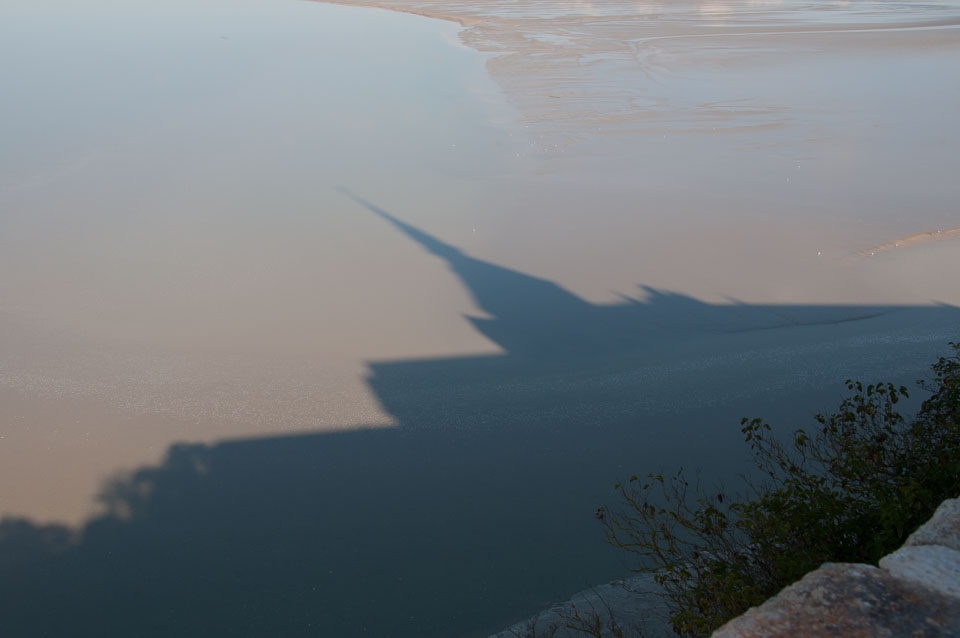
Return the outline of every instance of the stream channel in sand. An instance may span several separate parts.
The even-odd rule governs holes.
[[[835,404],[845,377],[914,380],[960,331],[959,241],[960,4],[953,2],[459,2],[382,0],[375,8],[277,0],[45,3],[12,0],[0,12],[0,117],[0,515],[1,613],[16,635],[177,635],[478,636],[623,570],[604,545],[591,513],[623,475],[682,465],[728,476],[746,467],[737,427],[741,416],[763,415],[790,427]]]

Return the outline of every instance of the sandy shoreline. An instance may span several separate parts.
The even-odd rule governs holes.
[[[867,9],[824,2],[815,4],[682,2],[678,4],[598,2],[557,3],[548,1],[471,3],[434,0],[330,0],[334,4],[380,8],[454,22],[464,27],[459,38],[468,46],[492,56],[486,65],[510,102],[520,110],[522,122],[544,139],[545,148],[561,149],[595,134],[721,130],[735,132],[746,126],[778,126],[785,120],[776,114],[766,122],[755,122],[754,111],[728,111],[722,118],[706,115],[699,104],[684,104],[656,88],[663,75],[705,62],[720,72],[757,64],[754,51],[766,58],[820,55],[843,50],[907,50],[931,47],[960,49],[960,17],[949,4],[935,7],[948,15],[937,17],[905,13],[899,5],[872,5]],[[775,46],[765,42],[774,37]]]
[[[408,7],[400,5],[385,5],[375,2],[354,2],[350,0],[306,0],[313,2],[321,2],[327,4],[335,4],[343,6],[362,6],[372,8],[379,8],[392,11],[434,19],[444,20],[456,23],[463,27],[470,27],[482,22],[482,18],[467,17],[446,12],[436,9],[422,9],[414,7]]]

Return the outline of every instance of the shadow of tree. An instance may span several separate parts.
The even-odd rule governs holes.
[[[745,411],[775,416],[830,407],[843,378],[874,373],[901,376],[921,371],[960,325],[958,309],[946,306],[900,307],[712,305],[678,294],[646,289],[646,298],[608,306],[592,305],[551,282],[474,258],[354,195],[349,196],[447,264],[490,319],[468,318],[477,329],[505,350],[499,355],[369,363],[369,385],[400,427],[171,446],[163,463],[109,481],[100,497],[107,510],[78,530],[8,519],[0,523],[0,612],[4,636],[402,636],[421,637],[482,636],[586,586],[620,575],[616,557],[602,544],[592,513],[618,476],[659,465],[692,464],[735,471],[742,454],[735,426]]]

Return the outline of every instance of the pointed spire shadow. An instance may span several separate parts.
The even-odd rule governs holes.
[[[552,357],[563,350],[580,348],[582,341],[589,341],[588,332],[592,327],[595,307],[552,282],[478,259],[399,219],[341,186],[340,191],[371,212],[389,223],[429,253],[445,261],[448,268],[456,275],[479,309],[494,319],[466,317],[476,329],[509,353],[537,357]]]
[[[457,422],[462,429],[472,429],[470,414],[490,412],[492,401],[480,401],[473,410],[459,409],[450,414],[449,404],[472,405],[474,394],[490,398],[491,388],[506,385],[526,386],[532,378],[600,378],[652,362],[686,357],[699,351],[736,354],[744,345],[743,334],[757,333],[756,341],[814,342],[827,335],[824,328],[854,323],[845,332],[884,332],[894,326],[920,325],[931,320],[937,322],[960,315],[956,308],[941,306],[752,305],[744,303],[712,304],[681,294],[640,285],[641,299],[627,298],[615,304],[592,304],[550,281],[475,258],[341,187],[341,192],[444,262],[489,318],[467,317],[478,331],[503,349],[503,355],[367,363],[370,370],[368,381],[384,408],[408,428],[421,428],[437,422],[432,414],[447,413],[446,428]],[[553,407],[576,402],[542,392],[527,392],[522,401],[531,403],[538,394],[547,415]],[[487,421],[496,423],[508,416],[500,413]]]

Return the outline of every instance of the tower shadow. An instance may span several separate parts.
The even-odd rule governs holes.
[[[960,328],[960,312],[949,306],[774,306],[708,304],[684,295],[647,289],[645,298],[612,305],[593,305],[554,283],[472,257],[351,193],[346,194],[446,264],[489,318],[468,317],[475,328],[503,349],[503,354],[369,363],[369,386],[399,427],[171,446],[163,462],[110,481],[100,496],[106,511],[77,531],[13,519],[0,523],[0,616],[3,636],[359,636],[437,638],[483,636],[575,591],[621,574],[617,556],[603,544],[592,511],[612,496],[611,483],[628,473],[682,464],[735,472],[743,455],[736,425],[745,413],[804,419],[811,411],[834,405],[839,381],[854,376],[914,377]]]

